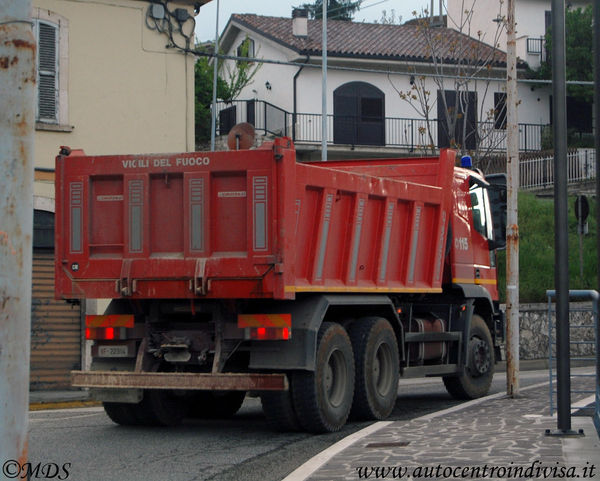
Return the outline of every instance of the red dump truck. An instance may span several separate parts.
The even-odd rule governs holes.
[[[86,338],[93,341],[91,370],[72,372],[73,386],[90,388],[115,423],[172,425],[187,416],[228,416],[237,412],[247,392],[260,396],[267,420],[274,428],[326,432],[339,430],[348,419],[384,419],[396,404],[398,377],[441,376],[451,396],[474,399],[487,393],[504,336],[504,317],[499,308],[496,272],[496,249],[503,247],[505,234],[505,195],[500,176],[486,179],[478,172],[455,166],[455,151],[443,150],[435,157],[299,163],[290,139],[280,138],[255,150],[148,155],[88,156],[64,147],[56,160],[56,296],[65,300],[112,299],[104,315],[86,316]]]

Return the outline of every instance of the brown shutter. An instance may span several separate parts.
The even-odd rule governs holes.
[[[64,389],[70,388],[70,371],[81,369],[81,306],[73,306],[66,302],[54,300],[54,256],[51,250],[34,250],[33,259],[32,323],[31,341],[30,390],[41,390]]]

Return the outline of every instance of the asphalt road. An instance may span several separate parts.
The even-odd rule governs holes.
[[[134,481],[170,480],[267,481],[281,479],[316,454],[353,432],[366,427],[370,423],[350,423],[339,433],[320,435],[300,433],[274,433],[268,429],[264,420],[259,399],[247,398],[238,414],[230,420],[190,420],[175,428],[150,428],[117,426],[110,421],[101,408],[89,408],[30,412],[29,459],[32,463],[56,463],[59,467],[68,462],[69,479],[79,481],[129,480]],[[458,404],[446,392],[440,379],[416,379],[400,381],[398,401],[390,420],[407,420]],[[523,386],[547,380],[548,371],[532,371],[521,373],[521,382]],[[496,374],[491,393],[505,391],[505,374]]]

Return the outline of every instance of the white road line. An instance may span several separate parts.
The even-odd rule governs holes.
[[[71,420],[97,416],[104,413],[98,412],[95,413],[78,415],[65,417],[61,417],[57,418],[51,417],[35,419],[30,419],[29,422],[32,423],[40,422],[57,421]]]

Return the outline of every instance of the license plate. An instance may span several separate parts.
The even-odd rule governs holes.
[[[128,357],[129,350],[127,345],[120,345],[116,346],[98,346],[98,357]]]

